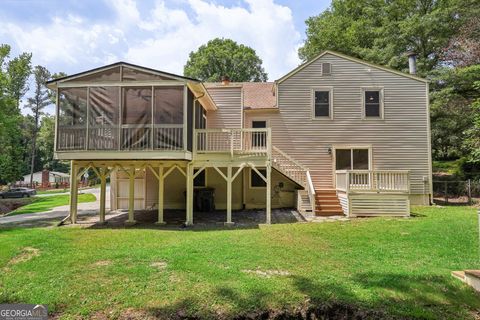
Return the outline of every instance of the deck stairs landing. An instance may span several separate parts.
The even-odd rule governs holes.
[[[344,213],[339,200],[336,193],[336,189],[317,189],[315,193],[315,216],[333,216],[344,215]]]
[[[344,214],[338,198],[335,189],[325,189],[313,190],[313,186],[308,169],[287,154],[274,146],[272,146],[272,166],[281,173],[305,189],[298,192],[298,211],[305,213],[312,213],[314,207],[315,216],[336,216]]]

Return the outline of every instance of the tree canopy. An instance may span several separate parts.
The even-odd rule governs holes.
[[[253,49],[245,45],[239,44],[232,40],[216,38],[199,47],[198,50],[190,53],[189,59],[184,67],[184,75],[204,81],[220,81],[224,76],[228,76],[232,82],[248,82],[253,81],[258,82],[267,80],[267,74],[262,66],[262,61]]]
[[[418,54],[418,74],[424,76],[441,64],[443,52],[460,27],[465,25],[465,21],[479,11],[478,0],[411,0],[395,1],[373,0],[333,0],[330,8],[322,13],[307,19],[307,38],[304,45],[299,50],[299,57],[305,61],[313,58],[322,51],[327,49],[339,51],[371,62],[387,66],[402,71],[408,71],[407,57],[404,52],[413,51]]]

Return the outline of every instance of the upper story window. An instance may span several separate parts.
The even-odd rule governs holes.
[[[333,92],[332,88],[317,88],[313,90],[313,119],[332,119],[332,102]]]
[[[383,119],[383,89],[379,88],[363,88],[363,118],[366,119],[372,118]]]

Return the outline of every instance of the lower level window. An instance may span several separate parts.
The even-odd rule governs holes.
[[[250,187],[253,188],[262,188],[266,187],[266,182],[262,179],[264,178],[260,177],[256,171],[252,169],[251,171],[250,169]],[[266,169],[256,169],[265,177],[266,177]]]
[[[335,158],[336,170],[369,170],[369,149],[335,149]]]

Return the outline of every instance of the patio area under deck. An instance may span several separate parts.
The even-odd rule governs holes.
[[[410,216],[410,172],[407,170],[338,170],[335,174],[336,188],[338,197],[345,215],[350,217],[363,216],[392,215],[395,216]]]

